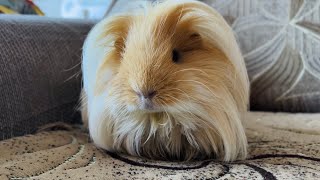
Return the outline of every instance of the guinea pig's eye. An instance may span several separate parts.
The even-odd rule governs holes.
[[[175,63],[179,63],[181,58],[179,51],[175,49],[173,49],[172,54],[172,61]]]

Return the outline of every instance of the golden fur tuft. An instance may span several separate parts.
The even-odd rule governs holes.
[[[221,15],[205,4],[194,1],[189,2],[167,1],[147,8],[144,13],[109,17],[103,20],[93,28],[85,42],[82,67],[84,84],[82,105],[83,119],[88,126],[91,137],[97,146],[112,151],[128,153],[132,155],[143,156],[155,159],[167,159],[188,160],[208,158],[216,158],[220,160],[229,161],[245,158],[247,153],[247,141],[240,118],[241,113],[247,110],[249,91],[249,84],[246,68],[232,31]],[[145,108],[137,93],[151,90],[156,92],[151,101],[152,106],[151,110]],[[173,56],[180,60],[173,63]]]

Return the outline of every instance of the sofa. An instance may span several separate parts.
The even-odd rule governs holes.
[[[199,179],[320,179],[320,93],[319,24],[319,1],[299,2],[301,4],[291,4],[292,11],[284,12],[283,8],[289,6],[282,1],[273,1],[284,3],[277,9],[279,5],[257,4],[253,1],[206,1],[222,13],[233,28],[245,59],[251,83],[251,95],[250,112],[243,114],[243,120],[249,144],[249,154],[246,160],[226,163],[212,159],[191,162],[157,161],[104,151],[94,146],[86,130],[82,128],[80,115],[77,109],[81,85],[81,47],[88,32],[96,22],[92,21],[60,19],[32,16],[0,15],[0,131],[0,179]],[[240,7],[249,7],[247,11],[231,11]],[[122,5],[116,4],[114,10]],[[278,13],[281,20],[275,18]]]

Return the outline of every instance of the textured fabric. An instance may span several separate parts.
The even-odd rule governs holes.
[[[85,36],[92,26],[92,22],[79,21],[73,20],[54,19],[34,16],[20,16],[0,15],[0,87],[1,91],[0,96],[0,139],[4,139],[15,136],[33,132],[40,126],[55,121],[63,121],[71,123],[79,121],[75,108],[77,103],[81,86],[81,78],[78,73],[80,72],[81,49]]]
[[[295,114],[250,113],[245,116],[246,132],[249,138],[249,155],[248,160],[231,163],[223,163],[211,160],[198,162],[186,163],[154,161],[132,157],[120,154],[108,153],[98,149],[89,142],[87,135],[77,130],[71,131],[63,131],[43,132],[38,134],[15,138],[0,142],[0,179],[76,179],[196,179],[241,179],[274,180],[286,179],[290,180],[301,179],[320,179],[320,114]]]
[[[272,111],[313,112],[320,112],[320,0],[234,0],[203,0],[218,10],[227,20],[233,28],[244,56],[246,63],[251,83],[251,108],[254,110]]]

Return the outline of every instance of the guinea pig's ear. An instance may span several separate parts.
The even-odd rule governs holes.
[[[115,49],[116,54],[120,57],[122,52],[124,52],[125,46],[125,40],[127,36],[127,33],[125,33],[123,37],[118,37],[114,42],[113,46]]]
[[[185,28],[178,28],[174,34],[173,38],[173,42],[174,46],[182,52],[186,52],[196,50],[202,49],[203,48],[202,43],[202,39],[200,34],[191,30],[189,30]]]

